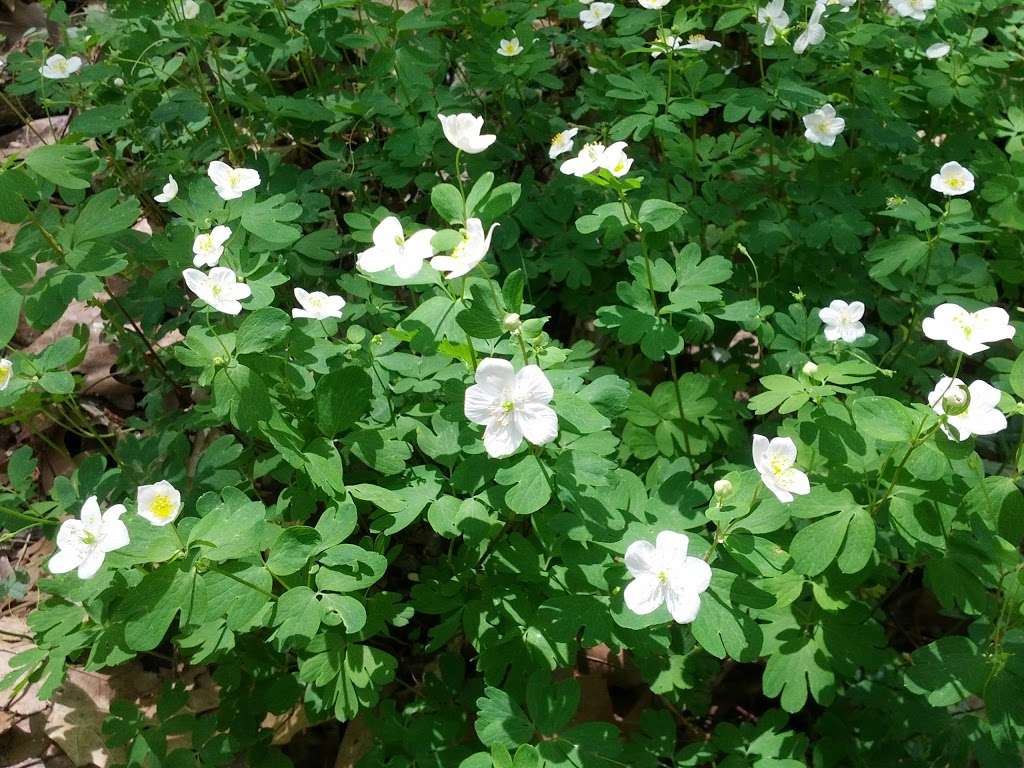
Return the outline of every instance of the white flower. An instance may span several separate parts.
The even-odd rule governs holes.
[[[958,162],[952,161],[944,164],[936,174],[931,177],[930,186],[932,190],[947,196],[956,196],[966,194],[972,191],[976,185],[973,174]]]
[[[542,370],[536,365],[528,365],[516,372],[509,361],[493,358],[484,358],[475,371],[475,384],[466,389],[464,405],[465,416],[474,423],[486,426],[483,440],[485,449],[491,458],[500,458],[511,455],[518,449],[523,439],[534,445],[544,445],[554,440],[558,434],[557,414],[548,404],[553,398],[553,388]]]
[[[328,295],[322,292],[316,291],[310,293],[300,288],[294,288],[294,295],[301,307],[292,310],[292,318],[306,318],[320,320],[331,318],[341,318],[342,310],[346,303],[341,295]]]
[[[803,54],[808,47],[820,44],[825,38],[826,34],[824,26],[820,23],[820,19],[826,8],[825,2],[818,1],[815,5],[806,29],[800,34],[794,44],[793,49],[796,54]]]
[[[13,379],[13,362],[3,357],[0,361],[0,391],[6,390]]]
[[[950,53],[951,47],[949,43],[943,42],[937,42],[928,47],[925,51],[926,57],[930,59],[939,59],[944,57]]]
[[[803,365],[801,370],[803,374],[809,377],[814,377],[818,373],[819,367],[817,364],[809,360]]]
[[[48,562],[48,569],[55,574],[66,573],[77,568],[77,575],[82,579],[89,579],[99,570],[107,553],[130,544],[127,528],[120,518],[126,510],[123,505],[112,506],[105,513],[101,513],[96,496],[91,496],[85,502],[81,510],[81,518],[63,521],[58,531],[56,541],[58,551]]]
[[[460,113],[455,115],[446,116],[441,114],[437,116],[442,125],[442,129],[445,137],[454,147],[470,154],[476,154],[484,151],[496,141],[496,136],[489,134],[481,134],[484,120],[469,113]]]
[[[671,531],[662,531],[657,535],[655,544],[642,540],[631,543],[625,552],[625,565],[634,579],[626,586],[623,595],[625,604],[633,612],[640,615],[650,614],[665,603],[672,618],[679,623],[692,623],[696,618],[700,608],[700,594],[708,589],[712,576],[711,568],[703,559],[687,555],[688,536]]]
[[[981,380],[973,381],[968,387],[962,380],[942,377],[928,396],[928,402],[935,412],[946,417],[940,428],[952,440],[963,441],[974,435],[990,435],[1001,431],[1007,427],[1007,418],[997,408],[1002,392]]]
[[[804,135],[809,142],[832,148],[838,135],[842,133],[845,127],[845,119],[837,117],[835,108],[830,104],[825,104],[823,107],[802,118],[806,129]]]
[[[163,187],[161,193],[154,196],[154,200],[159,203],[167,203],[174,199],[177,195],[179,190],[178,185],[172,174],[168,176],[168,181]]]
[[[523,52],[523,48],[517,36],[510,39],[501,39],[497,51],[498,54],[506,57],[513,57],[518,55]]]
[[[196,0],[183,0],[177,7],[182,17],[187,20],[195,19],[200,14],[200,7]]]
[[[607,2],[593,2],[585,9],[579,13],[579,19],[582,24],[584,29],[593,29],[602,25],[603,20],[611,16],[614,9],[614,4]]]
[[[259,174],[256,170],[244,168],[234,168],[221,161],[212,161],[208,168],[208,176],[214,184],[216,193],[224,200],[230,200],[240,198],[244,192],[259,186],[261,182]]]
[[[448,272],[445,276],[448,279],[464,276],[483,260],[489,250],[492,234],[498,223],[493,223],[485,235],[481,220],[477,218],[469,218],[466,223],[466,227],[462,234],[462,239],[452,250],[450,254],[434,256],[430,263],[433,268],[441,272]]]
[[[923,332],[929,339],[944,341],[952,348],[969,355],[988,349],[988,343],[1013,338],[1016,330],[1009,323],[1009,314],[999,307],[990,307],[972,313],[960,306],[952,303],[944,303],[935,308],[933,316],[923,320]]]
[[[688,42],[681,45],[676,44],[679,38],[668,37],[665,42],[671,40],[676,41],[668,44],[675,49],[694,50],[700,52],[706,52],[711,50],[716,47],[721,47],[721,42],[710,40],[703,34],[699,33],[688,35]]]
[[[667,6],[670,0],[637,0],[640,6],[646,9],[655,10],[659,10]]]
[[[667,36],[658,38],[652,41],[652,45],[651,58],[657,58],[665,52],[683,49],[684,44],[682,38],[674,35]]]
[[[616,177],[622,177],[629,171],[634,161],[625,154],[626,142],[621,142],[614,143],[605,149],[601,158],[601,167]]]
[[[237,315],[243,310],[239,301],[252,295],[250,287],[237,281],[236,275],[233,270],[223,267],[215,267],[207,274],[192,268],[183,270],[183,276],[189,289],[214,309],[225,314]]]
[[[890,6],[900,17],[908,17],[920,21],[926,20],[927,11],[935,8],[936,4],[936,0],[890,0]]]
[[[564,153],[572,150],[574,145],[574,138],[577,134],[579,129],[574,127],[557,133],[552,137],[549,150],[549,158],[553,159]]]
[[[830,6],[833,5],[838,5],[842,6],[840,12],[844,13],[848,13],[853,6],[859,1],[857,0],[826,0],[826,4]]]
[[[577,156],[563,162],[559,168],[562,173],[582,177],[597,170],[601,165],[606,147],[601,143],[586,143]]]
[[[374,273],[393,267],[398,276],[405,279],[415,276],[420,270],[425,260],[430,258],[435,253],[430,241],[436,233],[433,229],[421,229],[406,239],[401,223],[395,216],[388,216],[378,224],[373,233],[373,246],[357,254],[357,266],[367,272]]]
[[[850,303],[837,299],[832,301],[828,307],[819,310],[819,317],[825,325],[824,335],[828,341],[835,341],[840,340],[851,343],[865,335],[866,331],[864,325],[860,322],[865,310],[864,304],[858,300]]]
[[[770,441],[764,436],[756,434],[753,437],[753,460],[764,484],[776,497],[780,502],[787,503],[791,502],[795,495],[804,495],[810,492],[809,480],[806,474],[794,466],[797,454],[797,450],[793,440],[787,437],[775,438]]]
[[[83,63],[82,59],[78,56],[74,56],[67,58],[60,54],[54,54],[47,58],[44,65],[39,68],[39,71],[44,78],[51,79],[65,79],[69,77],[80,69]]]
[[[731,495],[734,490],[734,486],[730,480],[723,478],[714,482],[713,487],[715,497],[725,498]]]
[[[175,520],[181,510],[181,496],[179,491],[171,484],[164,479],[152,485],[139,486],[137,490],[137,514],[155,525],[161,527],[169,524]]]
[[[784,8],[784,0],[772,0],[765,6],[757,10],[757,22],[765,26],[764,44],[770,46],[774,44],[778,33],[785,31],[789,27],[790,19]]]
[[[232,231],[228,226],[218,225],[211,232],[198,235],[194,240],[193,247],[193,262],[195,267],[210,266],[217,266],[224,250],[224,243],[231,237]]]

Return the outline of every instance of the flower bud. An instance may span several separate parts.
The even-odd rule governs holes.
[[[727,479],[718,479],[713,485],[715,496],[721,498],[725,498],[731,495],[734,490],[733,484]]]
[[[503,319],[502,324],[504,330],[511,333],[519,330],[522,324],[520,315],[516,313],[507,313]]]
[[[113,81],[113,86],[120,88],[125,85],[125,81],[120,77],[115,77]]]
[[[957,385],[950,388],[948,392],[943,396],[942,402],[943,412],[948,416],[957,416],[963,414],[968,410],[970,403],[970,393],[968,389],[961,385]]]
[[[807,361],[802,368],[802,373],[809,377],[814,377],[819,369],[818,365],[811,361]]]

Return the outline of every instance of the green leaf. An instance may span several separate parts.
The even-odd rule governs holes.
[[[981,650],[971,639],[963,636],[952,636],[942,638],[914,652],[911,657],[912,665],[905,671],[905,684],[911,691],[925,695],[931,706],[948,707],[958,703],[973,694],[979,694],[983,691],[989,670]]]
[[[236,351],[240,354],[248,354],[264,352],[274,347],[285,338],[291,326],[290,319],[287,313],[274,307],[266,307],[246,315],[238,329],[236,337]]]
[[[16,332],[24,299],[22,293],[11,286],[4,278],[0,275],[0,345],[7,345],[13,337]]]
[[[487,196],[491,189],[495,178],[493,172],[487,171],[476,181],[466,198],[467,217],[472,217],[476,208],[485,197]]]
[[[109,188],[89,198],[74,223],[72,241],[75,246],[131,228],[140,215],[140,205],[134,197],[118,203],[119,191],[115,188]]]
[[[302,207],[296,203],[287,201],[284,195],[278,194],[258,203],[254,203],[245,209],[241,216],[241,224],[244,229],[262,239],[277,245],[288,245],[299,239],[303,233],[299,227],[285,223],[295,220],[302,214]]]
[[[551,497],[551,490],[548,479],[538,457],[529,453],[511,467],[502,468],[495,474],[495,480],[499,485],[512,486],[505,494],[505,502],[509,509],[518,514],[524,515],[534,513],[546,505]]]
[[[876,528],[873,518],[865,509],[861,508],[856,511],[851,518],[842,550],[837,561],[839,568],[843,573],[851,574],[860,572],[868,563],[874,550],[876,538]]]
[[[332,441],[324,437],[318,437],[306,446],[303,451],[305,471],[311,482],[331,498],[339,497],[346,490],[343,481],[343,466],[341,458],[336,447]]]
[[[312,528],[304,526],[293,526],[282,531],[270,549],[270,555],[267,561],[267,567],[274,575],[285,576],[296,572],[304,567],[322,541],[319,532]]]
[[[543,671],[539,671],[531,675],[527,688],[527,707],[529,715],[536,727],[542,734],[551,735],[563,730],[576,712],[580,702],[581,693],[579,683],[572,678],[558,682],[552,682],[548,673]]]
[[[496,221],[513,208],[519,201],[521,194],[521,185],[515,182],[506,182],[493,189],[480,206],[476,216],[486,223],[490,223]]]
[[[456,321],[471,337],[479,339],[491,339],[498,338],[505,333],[502,323],[503,319],[503,314],[494,302],[493,296],[479,284],[471,287],[472,302],[469,308],[460,311],[456,317]]]
[[[891,442],[908,442],[914,437],[915,429],[912,411],[894,399],[878,396],[865,396],[857,399],[852,406],[854,420],[859,432],[876,440]]]
[[[658,199],[647,199],[641,205],[637,217],[641,223],[647,229],[659,232],[669,229],[684,215],[684,209],[672,202]]]
[[[225,498],[195,524],[189,533],[188,544],[201,546],[205,558],[218,562],[244,557],[258,552],[260,540],[264,526],[264,506],[260,503],[245,500],[236,489],[227,489],[233,493],[225,492]]]
[[[351,596],[332,593],[325,593],[320,597],[326,618],[328,614],[335,614],[341,619],[348,634],[354,634],[360,632],[366,624],[367,618],[366,609],[359,600]]]
[[[875,245],[867,252],[866,257],[869,261],[876,262],[869,271],[870,276],[876,280],[887,276],[898,270],[904,275],[919,266],[926,258],[929,248],[928,244],[911,235],[898,235],[892,239],[883,241]]]
[[[181,562],[167,564],[146,575],[122,605],[133,614],[124,621],[125,641],[130,649],[137,651],[150,651],[161,643],[178,611],[191,604],[189,598],[194,592],[197,575],[194,571],[184,571]]]
[[[311,639],[320,627],[322,616],[322,607],[314,591],[305,586],[297,586],[280,595],[276,602],[272,623],[277,628],[271,638],[283,643],[296,637]]]
[[[712,588],[701,595],[701,607],[696,619],[691,626],[693,636],[697,643],[709,653],[718,658],[731,658],[741,661],[751,661],[761,654],[762,636],[758,625],[742,612],[729,605],[723,596],[719,594],[715,575],[712,579]]]
[[[59,186],[75,190],[90,188],[92,174],[96,169],[98,164],[88,147],[68,144],[51,144],[37,147],[25,157],[25,163],[30,169],[45,179]]]
[[[477,719],[474,725],[478,738],[486,746],[491,747],[497,745],[512,749],[532,739],[534,728],[519,705],[515,702],[502,690],[488,686],[484,692],[484,696],[477,699]]]
[[[340,369],[320,378],[314,390],[314,407],[317,426],[325,436],[332,437],[350,428],[369,412],[372,395],[372,382],[369,375],[363,369],[352,366]]]
[[[817,520],[798,531],[791,544],[790,552],[798,572],[809,576],[813,576],[825,570],[835,559],[843,542],[852,515],[845,511]]]
[[[449,224],[460,225],[464,223],[464,202],[461,194],[455,186],[445,183],[435,185],[431,191],[431,204],[440,217]]]
[[[1024,352],[1015,359],[1010,371],[1009,382],[1012,390],[1019,398],[1024,398]]]
[[[821,704],[829,704],[834,693],[835,675],[822,665],[829,656],[820,638],[820,631],[809,637],[796,629],[784,630],[785,645],[784,649],[770,656],[765,667],[763,678],[763,692],[770,697],[780,696],[780,702],[784,710],[792,713],[800,711],[806,703],[809,691]]]
[[[316,583],[319,589],[336,592],[351,592],[365,589],[371,586],[383,576],[387,567],[387,560],[384,556],[350,544],[339,544],[325,551],[320,557],[321,567],[316,576]]]

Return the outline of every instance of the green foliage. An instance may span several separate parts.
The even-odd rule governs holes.
[[[1024,497],[1021,492],[1024,358],[1018,333],[967,354],[923,331],[940,304],[1005,308],[1014,327],[1023,301],[1024,131],[1021,9],[993,0],[942,2],[913,19],[908,2],[826,3],[819,14],[825,40],[794,52],[815,11],[813,0],[786,0],[787,26],[769,46],[755,5],[672,1],[659,11],[624,2],[591,30],[579,23],[598,3],[197,2],[159,4],[136,0],[80,11],[47,4],[52,25],[78,28],[54,52],[37,36],[13,47],[0,74],[9,108],[71,119],[42,145],[8,155],[0,168],[0,221],[17,229],[0,265],[0,420],[17,428],[0,479],[0,544],[32,531],[50,538],[95,495],[104,510],[121,503],[129,543],[108,552],[94,575],[46,572],[28,624],[35,646],[14,656],[0,686],[52,698],[72,666],[97,672],[142,658],[154,668],[208,667],[221,692],[218,708],[196,715],[183,685],[167,685],[153,712],[116,699],[103,732],[131,766],[249,765],[287,768],[302,749],[273,747],[267,718],[301,710],[311,729],[368,728],[363,768],[422,765],[500,768],[715,766],[1020,766],[1024,739]],[[688,556],[711,566],[693,623],[677,624],[668,604],[636,613],[625,551],[666,531],[688,535]],[[230,228],[217,262],[248,288],[236,313],[184,285],[199,235]],[[550,387],[497,387],[485,426],[470,420],[466,392],[487,357],[538,368]],[[107,407],[91,364],[98,336],[118,353],[110,374],[130,388],[137,407]],[[478,114],[496,141],[481,151],[449,144],[437,115]],[[987,427],[960,434],[986,396],[973,390],[957,427],[958,388],[934,389],[944,375],[991,385]],[[861,330],[846,340],[818,313],[836,299],[865,304]],[[626,164],[602,161],[581,176],[559,170],[591,144],[622,142]],[[158,526],[139,490],[166,479],[181,495],[180,511]],[[207,170],[217,160],[258,173],[260,182],[224,199]],[[373,266],[374,248],[398,255],[421,230],[434,231],[422,263]],[[970,169],[976,188],[946,196],[930,180],[951,160]],[[447,278],[430,256],[465,263],[476,220],[491,239],[465,274]],[[44,335],[76,300],[99,307],[101,323]],[[538,419],[511,452],[494,450],[494,435],[529,407]],[[845,123],[832,144],[815,143],[813,113],[830,102]],[[753,461],[751,435],[782,437],[796,455]],[[312,317],[294,289],[343,297],[344,307]],[[44,78],[39,68],[55,52],[86,62],[66,79]],[[25,573],[0,571],[0,599],[25,599]],[[551,159],[552,136],[576,127],[573,148]],[[50,479],[52,450],[69,453],[68,472]],[[392,215],[402,221],[403,237],[375,232]],[[546,408],[557,418],[557,434],[540,439]],[[523,52],[502,57],[498,44],[515,36]],[[669,590],[677,561],[652,574]],[[942,40],[952,49],[936,59],[925,52]],[[178,194],[156,201],[171,174]]]

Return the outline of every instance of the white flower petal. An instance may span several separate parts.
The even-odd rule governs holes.
[[[631,543],[627,548],[624,558],[625,565],[633,576],[639,576],[647,574],[656,574],[659,569],[659,562],[655,546],[647,540],[638,540]]]
[[[669,589],[666,593],[666,603],[670,614],[675,621],[682,624],[692,623],[696,618],[700,609],[700,598],[697,593],[687,590],[678,591]]]
[[[537,403],[525,403],[516,407],[514,413],[516,428],[533,445],[545,445],[555,440],[558,435],[558,423],[557,416],[554,410],[545,405]]]
[[[521,445],[523,437],[513,419],[506,422],[491,421],[486,427],[483,440],[485,449],[491,458],[501,458],[513,454]]]
[[[623,596],[626,607],[633,612],[639,615],[647,615],[658,609],[665,600],[665,593],[664,584],[657,575],[649,574],[643,574],[633,579],[624,589]]]

